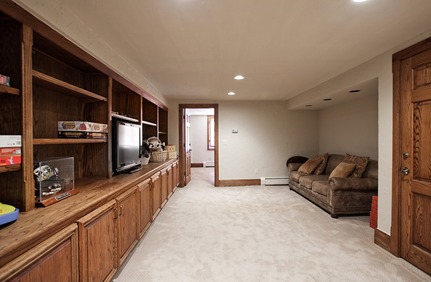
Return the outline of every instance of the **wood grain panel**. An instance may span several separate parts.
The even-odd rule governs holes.
[[[431,217],[431,197],[413,193],[414,208],[413,213],[414,213],[413,218],[413,229],[417,231],[413,234],[412,243],[417,246],[425,249],[431,252],[431,237],[428,235],[431,234],[431,221],[429,220]]]
[[[137,188],[134,187],[116,199],[119,212],[118,223],[118,246],[119,266],[123,264],[128,255],[136,244],[139,237],[139,229],[138,216],[139,216]]]
[[[139,197],[139,225],[140,237],[144,236],[143,235],[149,227],[151,223],[152,217],[152,209],[151,186],[151,181],[152,180],[148,179],[137,185],[138,189]]]
[[[166,204],[168,197],[168,177],[167,170],[165,169],[163,170],[162,170],[160,175],[161,179],[161,207],[162,207]]]
[[[113,112],[117,112],[121,115],[127,116],[131,117],[140,121],[141,119],[141,96],[119,83],[115,81],[113,83],[113,91],[112,95],[113,103],[112,101]]]
[[[152,189],[151,187],[152,195],[152,219],[154,220],[157,216],[160,211],[161,207],[161,180],[159,172],[151,177]]]
[[[431,145],[429,137],[431,130],[431,124],[427,122],[427,118],[431,117],[431,102],[424,102],[415,104],[414,109],[414,142],[413,175],[414,178],[424,179],[427,180],[431,180]]]
[[[73,224],[49,238],[37,246],[8,264],[0,272],[0,280],[3,281],[27,281],[31,282],[36,281],[78,281],[78,248],[77,225]]]
[[[117,268],[116,258],[117,248],[116,242],[117,232],[115,220],[116,216],[116,202],[113,200],[92,212],[78,221],[79,230],[80,278],[81,281],[102,281],[109,280],[114,275]]]
[[[414,76],[413,83],[413,90],[417,90],[423,87],[430,86],[431,84],[431,65],[429,62],[428,64],[422,65],[416,68],[413,68],[413,78]]]

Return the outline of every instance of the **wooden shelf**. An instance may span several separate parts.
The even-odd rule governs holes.
[[[164,135],[168,133],[167,132],[161,131],[159,131],[158,133],[160,136],[160,134]]]
[[[36,145],[52,145],[65,144],[63,145],[72,144],[87,144],[102,143],[106,143],[108,139],[84,139],[76,138],[78,139],[58,138],[36,138],[38,139],[33,139],[33,144]]]
[[[111,116],[116,118],[125,120],[138,123],[139,121],[138,119],[131,117],[121,115],[117,114],[111,114],[113,115]]]
[[[20,90],[16,88],[11,87],[4,85],[0,85],[0,94],[5,94],[20,95]]]
[[[33,70],[33,78],[34,82],[54,90],[58,90],[72,95],[76,95],[86,97],[96,101],[102,101],[107,102],[107,98],[89,91],[55,78],[37,71]]]
[[[142,124],[146,125],[151,126],[157,127],[157,124],[155,123],[150,122],[146,121],[142,121]]]
[[[21,164],[13,164],[15,165],[1,166],[0,167],[0,173],[11,171],[16,171],[21,169]]]

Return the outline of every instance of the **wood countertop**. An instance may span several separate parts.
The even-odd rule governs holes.
[[[75,188],[80,190],[80,193],[63,200],[47,207],[39,208],[34,209],[28,212],[20,213],[18,218],[15,222],[0,228],[0,267],[1,267],[62,229],[74,223],[82,217],[125,192],[126,190],[143,181],[177,160],[169,160],[162,163],[150,163],[146,165],[139,171],[132,174],[123,174],[117,175],[109,179],[96,179],[94,178],[77,181]]]

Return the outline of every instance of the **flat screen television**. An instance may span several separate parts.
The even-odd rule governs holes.
[[[113,174],[129,171],[141,165],[141,125],[136,124],[119,119],[113,118],[112,126],[113,132],[112,152],[113,170]]]

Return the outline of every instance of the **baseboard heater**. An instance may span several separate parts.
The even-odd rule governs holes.
[[[204,167],[214,167],[214,161],[207,161],[205,162],[204,163]]]
[[[286,177],[262,177],[261,180],[261,185],[264,186],[273,186],[284,185],[288,185],[289,183],[289,179]]]

